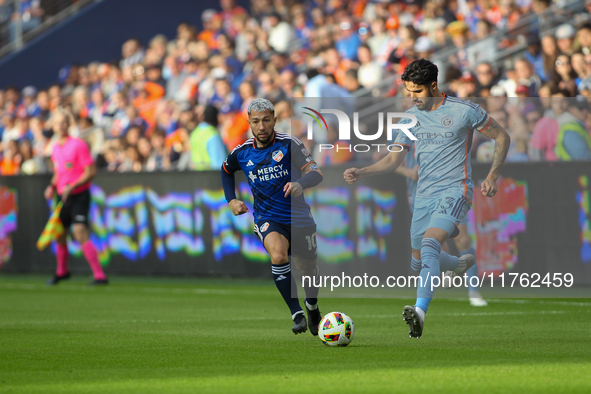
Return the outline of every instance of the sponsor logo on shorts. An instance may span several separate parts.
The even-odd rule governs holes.
[[[272,156],[273,160],[277,161],[275,162],[280,162],[283,157],[283,152],[279,150],[274,152],[273,151]]]
[[[76,215],[74,218],[75,221],[84,221],[86,220],[86,216],[82,215]]]
[[[261,232],[265,232],[269,227],[269,223],[267,222],[266,222],[261,226],[260,230]]]

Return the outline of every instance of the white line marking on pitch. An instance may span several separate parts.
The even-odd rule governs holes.
[[[231,321],[264,320],[282,320],[287,319],[283,316],[263,317],[254,317],[249,317],[220,318],[188,319],[170,320],[162,319],[139,319],[123,320],[67,321],[45,321],[41,320],[37,321],[0,322],[0,326],[23,325],[42,325],[65,324],[67,325],[76,324],[107,325],[108,324],[149,324],[172,323],[196,323],[206,321]],[[511,311],[507,312],[502,312],[448,313],[434,313],[429,316],[434,317],[465,317],[488,316],[527,315],[546,314],[559,314],[568,313],[565,311],[533,311],[529,312],[517,311]],[[356,315],[356,319],[397,318],[397,315]]]
[[[158,287],[140,287],[120,286],[96,288],[90,286],[80,285],[70,285],[62,286],[57,288],[39,284],[30,284],[0,283],[0,289],[36,290],[59,291],[63,290],[68,291],[79,291],[102,292],[114,293],[121,292],[164,294],[168,293],[177,294],[204,294],[227,295],[267,295],[276,294],[276,290],[231,290],[196,288],[180,288]],[[553,301],[548,301],[536,299],[515,299],[487,298],[487,302],[496,303],[529,304],[534,303],[538,304],[557,305],[586,307],[591,306],[591,302]],[[468,298],[445,298],[446,300],[460,302],[467,302]],[[359,294],[355,297],[342,297],[343,299],[350,298],[363,298],[363,295]],[[376,299],[388,298],[390,297],[373,297],[365,295],[368,298]]]

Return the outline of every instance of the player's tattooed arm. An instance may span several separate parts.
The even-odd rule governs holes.
[[[495,140],[495,146],[493,160],[488,176],[481,186],[481,191],[485,196],[490,197],[494,196],[496,193],[496,181],[498,178],[501,168],[505,161],[510,144],[510,137],[504,128],[498,124],[495,120],[491,118],[491,124],[480,132],[488,138]]]

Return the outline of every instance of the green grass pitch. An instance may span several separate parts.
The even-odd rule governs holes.
[[[402,307],[413,300],[397,299],[320,299],[322,313],[339,310],[351,316],[356,325],[355,339],[348,348],[327,348],[312,334],[293,335],[288,311],[271,281],[183,279],[162,279],[115,277],[108,287],[94,288],[86,286],[87,278],[77,278],[50,288],[44,285],[45,277],[4,275],[0,277],[0,393],[263,393],[328,393],[343,392],[394,393],[591,393],[591,299],[549,300],[494,300],[485,308],[472,308],[465,299],[435,299],[431,305],[423,337],[418,340],[408,338],[408,329],[401,316]]]

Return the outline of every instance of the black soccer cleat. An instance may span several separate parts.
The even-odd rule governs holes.
[[[108,279],[104,278],[106,279],[94,279],[93,281],[89,282],[89,285],[93,286],[100,285],[106,285],[109,283]]]
[[[318,307],[314,310],[310,310],[306,305],[306,309],[308,318],[308,327],[310,331],[313,336],[317,336],[319,331],[319,325],[322,318],[320,311]]]
[[[56,275],[55,274],[53,278],[49,279],[46,283],[46,285],[50,286],[58,284],[61,280],[65,280],[70,278],[71,276],[70,272],[65,273],[67,274],[60,276]]]
[[[294,324],[292,328],[293,333],[297,335],[297,334],[306,332],[307,328],[307,324],[305,316],[303,311],[301,311],[296,314],[293,320]]]
[[[406,305],[403,310],[403,319],[409,326],[409,338],[415,338],[419,339],[421,337],[423,330],[423,321],[420,316],[417,312],[415,306],[410,306]]]

